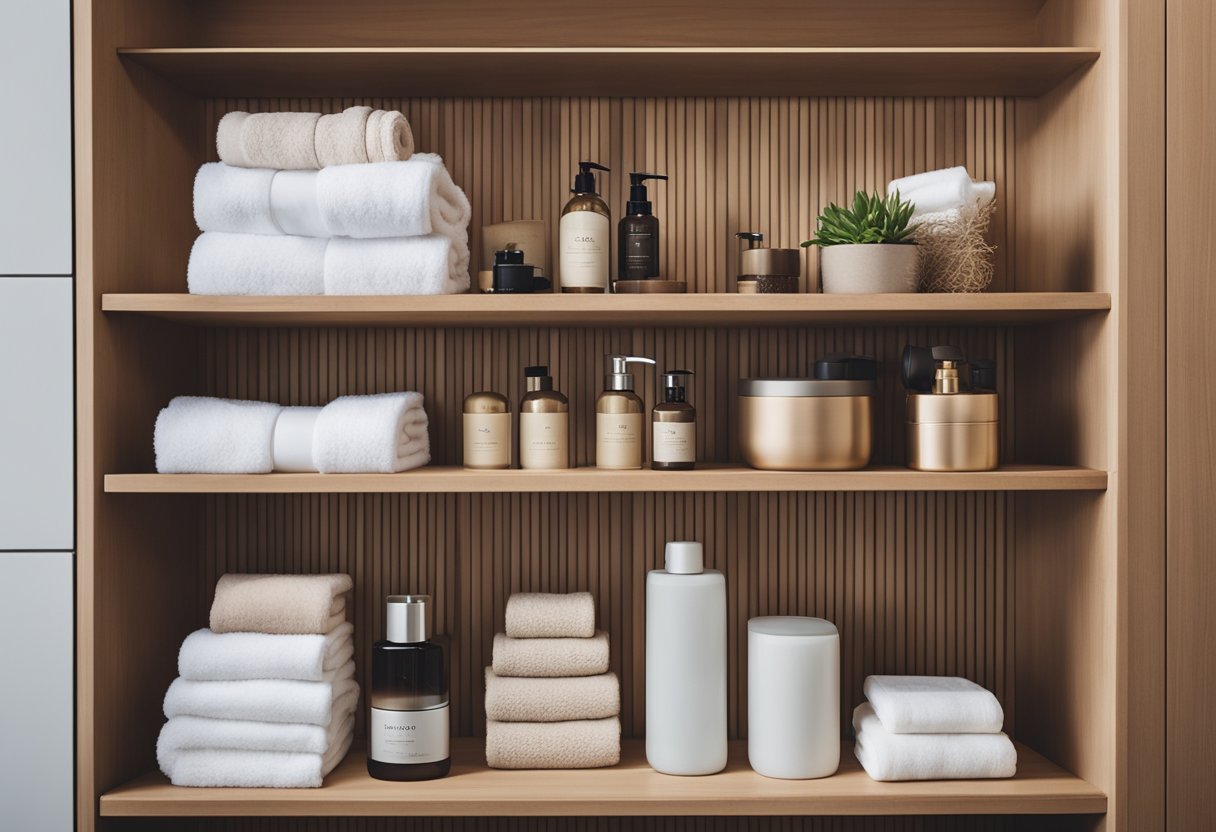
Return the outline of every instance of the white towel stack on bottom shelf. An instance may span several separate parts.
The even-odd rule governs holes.
[[[975,683],[955,677],[901,676],[869,676],[863,687],[868,701],[856,707],[853,717],[856,757],[872,779],[884,781],[1009,778],[1016,773],[1017,754],[1011,740],[1001,731],[1004,717],[1001,706],[993,694]]]
[[[346,575],[292,576],[227,576],[221,577],[212,611],[212,628],[195,631],[186,638],[179,653],[179,677],[171,684],[164,701],[165,724],[157,742],[158,765],[174,785],[200,787],[316,788],[351,748],[359,689],[354,679],[353,626],[344,620],[344,595],[352,585]],[[237,626],[245,631],[225,631]]]

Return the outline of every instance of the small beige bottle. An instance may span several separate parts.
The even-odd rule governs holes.
[[[504,469],[510,467],[512,456],[512,430],[509,400],[503,395],[492,392],[476,392],[465,398],[463,408],[463,435],[464,467],[471,469]]]
[[[641,469],[643,462],[643,453],[645,410],[644,402],[635,392],[634,375],[628,372],[628,363],[656,364],[651,358],[608,354],[604,390],[596,400],[596,467],[608,469]]]
[[[520,432],[520,466],[524,469],[564,469],[569,467],[569,449],[568,438],[569,406],[567,397],[553,388],[553,381],[547,366],[530,366],[525,368],[527,391],[520,404],[519,428]]]

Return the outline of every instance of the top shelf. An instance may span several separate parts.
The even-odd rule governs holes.
[[[283,48],[129,48],[117,50],[124,62],[144,67],[189,92],[208,97],[352,96],[639,96],[811,96],[844,95],[911,96],[1037,96],[1048,92],[1075,72],[1097,60],[1101,51],[1088,47],[831,48],[825,47],[451,47]]]

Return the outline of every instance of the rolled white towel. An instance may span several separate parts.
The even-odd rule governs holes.
[[[189,293],[208,295],[318,295],[325,292],[326,239],[295,236],[213,232],[208,231],[196,238],[189,258],[187,278]]]
[[[320,788],[325,778],[347,754],[353,741],[353,727],[336,744],[332,745],[322,754],[296,752],[250,751],[219,749],[171,750],[157,758],[161,769],[174,786],[191,787],[293,788]]]
[[[1003,709],[994,695],[983,687],[967,679],[955,677],[873,675],[864,680],[864,693],[886,730],[896,734],[934,734],[997,733],[1002,730],[1004,719]]]
[[[1008,778],[1016,774],[1017,753],[1006,734],[894,734],[886,729],[869,703],[865,701],[854,710],[853,723],[856,739],[854,748],[856,757],[871,778],[881,781]]]
[[[200,231],[212,231],[255,234],[278,235],[283,233],[274,220],[271,201],[272,183],[278,172],[272,169],[233,167],[220,162],[204,163],[196,174],[193,193],[194,217]]]
[[[471,206],[465,194],[453,181],[439,156],[434,154],[415,154],[409,161],[327,167],[317,174],[316,195],[320,211],[330,235],[363,238],[407,237],[440,234],[458,241],[467,231],[471,216]]]
[[[925,215],[989,204],[995,196],[995,182],[973,182],[965,167],[960,166],[915,175],[890,181],[888,185],[888,194],[899,193],[901,198],[914,204],[913,218],[918,219]]]
[[[202,397],[183,396],[174,398],[159,414],[154,429],[154,446],[157,472],[162,473],[269,473],[273,468],[273,437],[281,406],[269,403]]]
[[[898,192],[906,198],[907,194],[917,189],[951,183],[958,185],[972,182],[971,178],[965,166],[956,166],[952,167],[923,172],[891,180],[888,185],[888,194]]]
[[[183,641],[178,658],[178,672],[182,678],[198,681],[234,681],[256,679],[278,679],[308,681],[335,681],[337,672],[353,659],[353,624],[344,622],[326,635],[287,635],[243,632],[217,633],[205,628],[193,632]]]
[[[176,678],[170,686],[164,699],[164,715],[169,719],[184,715],[210,718],[282,723],[300,723],[328,727],[335,713],[346,713],[352,699],[357,700],[358,686],[351,677],[354,671],[353,661],[338,676],[347,675],[334,682],[309,682],[289,680],[199,681]]]
[[[423,434],[419,439],[407,436],[407,427],[424,425],[423,396],[415,391],[372,395],[340,397],[324,407],[316,420],[313,439],[313,464],[321,473],[396,473],[429,463],[429,439]]]
[[[466,292],[470,284],[468,269],[469,257],[467,234],[462,243],[443,235],[433,234],[417,237],[366,239],[333,238],[326,251],[324,273],[324,293],[331,295],[434,295]]]
[[[158,759],[166,753],[186,750],[217,749],[308,753],[323,754],[330,748],[340,743],[347,733],[354,729],[354,703],[350,711],[335,715],[328,727],[308,724],[275,723],[241,720],[230,720],[188,716],[179,716],[171,719],[162,727],[157,743]]]

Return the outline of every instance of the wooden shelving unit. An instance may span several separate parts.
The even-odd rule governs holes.
[[[210,494],[371,493],[499,493],[512,494],[570,492],[580,493],[809,492],[896,491],[1101,491],[1107,487],[1107,472],[1059,466],[1005,466],[993,472],[945,473],[911,471],[905,468],[879,467],[858,471],[828,472],[773,472],[723,465],[688,471],[615,471],[585,468],[556,471],[478,471],[439,465],[399,474],[276,474],[254,475],[179,474],[110,474],[105,477],[105,492],[132,494]]]
[[[441,95],[446,96],[644,96],[654,94],[657,82],[666,96],[749,95],[763,89],[766,95],[998,95],[1039,96],[1098,58],[1099,50],[1089,47],[910,47],[856,48],[810,47],[521,47],[445,46],[441,47],[287,48],[124,48],[118,51],[124,61],[144,67],[194,94],[219,97],[336,96],[357,87],[364,95],[385,96]]]
[[[743,326],[871,324],[923,325],[928,324],[989,325],[1046,323],[1109,312],[1109,293],[1069,292],[1014,292],[946,295],[901,294],[889,295],[745,295],[721,293],[698,293],[666,296],[550,294],[494,297],[475,294],[431,297],[363,297],[307,296],[287,297],[209,296],[182,294],[109,294],[102,296],[102,310],[109,313],[136,314],[208,326],[620,326]]]
[[[992,814],[1015,815],[1103,814],[1108,800],[1100,790],[1061,769],[1025,746],[1018,745],[1018,775],[1011,780],[877,783],[864,774],[848,742],[842,746],[840,771],[834,777],[808,781],[775,780],[756,775],[747,764],[746,743],[732,742],[728,767],[720,776],[679,778],[657,774],[646,764],[643,742],[623,742],[621,764],[611,769],[560,771],[502,771],[485,768],[483,742],[466,738],[454,743],[452,773],[443,780],[406,784],[377,781],[367,775],[364,754],[353,751],[319,789],[188,789],[173,787],[157,772],[110,790],[99,799],[102,817],[495,816],[719,816]]]

